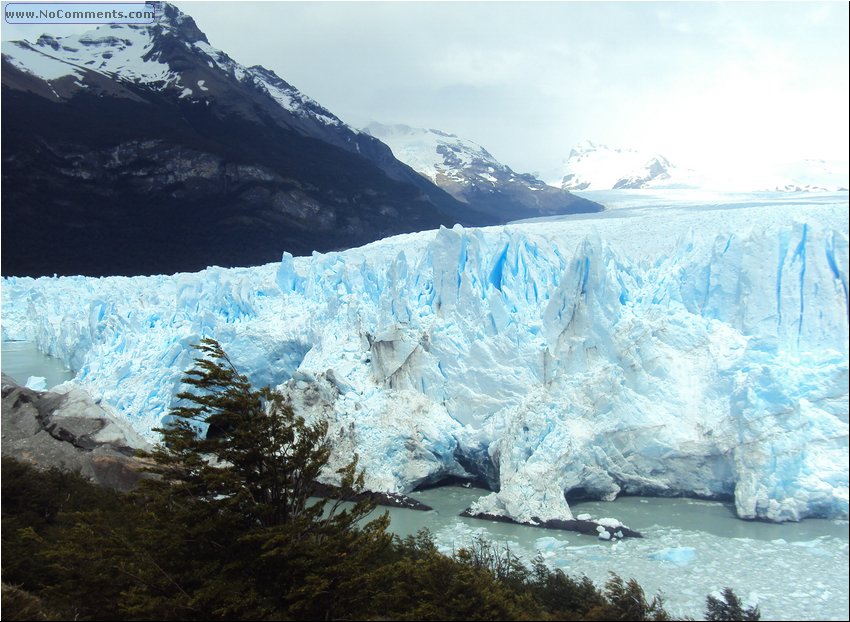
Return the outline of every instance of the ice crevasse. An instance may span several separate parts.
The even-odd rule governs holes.
[[[77,370],[74,380],[152,440],[181,388],[180,379],[196,354],[190,347],[204,336],[214,337],[255,383],[281,386],[304,416],[327,418],[335,450],[328,476],[357,451],[370,488],[401,493],[448,475],[471,475],[487,482],[494,492],[481,498],[472,509],[527,521],[571,518],[567,494],[612,499],[621,493],[733,495],[739,516],[781,521],[813,516],[848,516],[848,247],[846,207],[824,206],[792,215],[772,206],[741,209],[607,217],[592,217],[479,229],[456,228],[399,236],[347,251],[296,258],[286,254],[280,263],[245,269],[210,268],[199,273],[144,277],[3,279],[3,339],[29,339]]]

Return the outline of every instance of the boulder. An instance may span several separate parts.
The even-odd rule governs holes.
[[[121,491],[131,490],[145,474],[142,470],[147,462],[134,456],[137,449],[148,449],[149,445],[128,425],[115,417],[92,399],[83,389],[61,384],[50,391],[40,391],[21,386],[8,376],[2,374],[2,455],[14,458],[43,469],[55,468],[78,473],[97,484]]]

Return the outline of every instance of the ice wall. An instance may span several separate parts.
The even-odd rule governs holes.
[[[400,236],[348,251],[295,259],[286,254],[278,265],[157,277],[93,279],[6,279],[3,284],[3,339],[31,339],[78,370],[76,380],[148,435],[167,413],[193,355],[189,346],[203,336],[214,336],[256,383],[280,384],[303,414],[329,419],[340,463],[358,451],[372,488],[399,492],[446,475],[470,472],[489,481],[496,492],[478,501],[477,509],[525,520],[571,517],[565,492],[612,498],[622,492],[666,494],[734,495],[739,515],[788,521],[811,515],[848,515],[848,386],[847,201],[832,204],[691,206],[661,211],[643,210],[477,230],[451,229]]]

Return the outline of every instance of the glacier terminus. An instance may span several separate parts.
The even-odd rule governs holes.
[[[471,509],[527,522],[571,518],[570,496],[610,499],[622,494],[733,497],[740,518],[791,521],[811,516],[848,517],[848,224],[847,193],[715,195],[684,193],[664,202],[648,191],[634,191],[623,208],[477,229],[456,227],[396,236],[351,250],[298,257],[284,254],[280,262],[253,268],[216,268],[167,276],[86,278],[5,278],[2,284],[3,340],[29,340],[76,371],[73,380],[151,442],[167,418],[200,338],[213,336],[254,383],[281,387],[301,415],[328,419],[335,452],[327,477],[357,452],[371,490],[403,493],[452,475],[477,479],[491,488]]]

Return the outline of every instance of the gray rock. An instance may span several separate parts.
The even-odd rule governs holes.
[[[34,391],[18,384],[4,373],[2,379],[2,455],[15,458],[43,469],[55,468],[78,473],[96,483],[121,491],[131,490],[145,474],[140,470],[147,464],[134,456],[136,449],[148,448],[147,443],[127,424],[117,419],[99,405],[82,389],[70,387],[58,387],[52,391]]]

